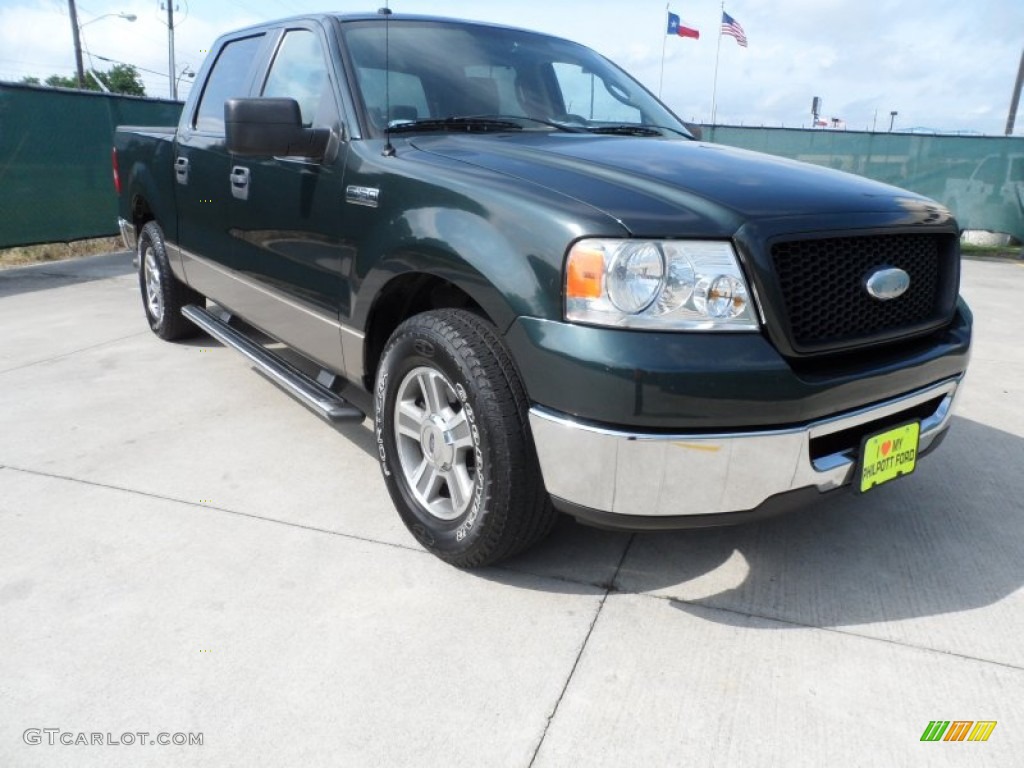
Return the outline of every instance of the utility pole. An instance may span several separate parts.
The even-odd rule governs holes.
[[[85,80],[79,29],[75,0],[68,0],[69,4],[69,10],[73,32],[73,39],[76,62],[77,82],[78,89],[84,88]]]
[[[169,69],[170,95],[172,100],[177,100],[177,88],[175,59],[174,38],[174,0],[166,0],[167,18],[167,22],[169,38],[168,42],[169,50]]]
[[[1009,136],[1013,133],[1018,106],[1024,81],[1024,51],[1022,51],[1020,63],[1012,98],[1005,131],[1005,135]]]

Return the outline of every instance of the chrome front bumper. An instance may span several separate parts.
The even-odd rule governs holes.
[[[879,404],[800,427],[768,431],[727,434],[670,435],[629,433],[582,424],[562,415],[536,406],[530,410],[530,420],[546,488],[556,501],[568,502],[569,506],[615,515],[647,517],[699,516],[753,510],[772,497],[791,491],[814,488],[823,493],[848,484],[854,475],[859,446],[812,459],[811,441],[881,419],[888,419],[937,399],[935,411],[921,419],[919,455],[925,453],[948,426],[961,377]]]

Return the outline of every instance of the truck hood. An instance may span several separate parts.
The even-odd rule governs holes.
[[[903,214],[937,204],[916,194],[864,178],[795,161],[710,143],[682,140],[556,133],[490,136],[449,134],[415,137],[411,142],[417,149],[540,184],[600,209],[637,236],[670,236],[678,234],[730,235],[749,220],[868,213]]]

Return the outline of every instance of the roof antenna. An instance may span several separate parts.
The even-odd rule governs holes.
[[[390,126],[391,122],[390,103],[390,70],[389,47],[389,21],[392,10],[386,5],[378,9],[378,14],[383,15],[385,19],[385,92],[386,96],[385,113],[385,144],[382,154],[387,157],[395,156],[396,153],[390,139]]]

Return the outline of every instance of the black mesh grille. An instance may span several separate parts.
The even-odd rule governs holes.
[[[790,327],[791,342],[795,350],[804,352],[848,346],[883,335],[889,337],[912,333],[941,323],[950,311],[947,286],[954,275],[942,236],[900,234],[781,242],[772,246],[772,255]],[[870,296],[865,288],[866,279],[881,267],[897,267],[909,273],[911,285],[903,295],[887,301],[880,301]]]

